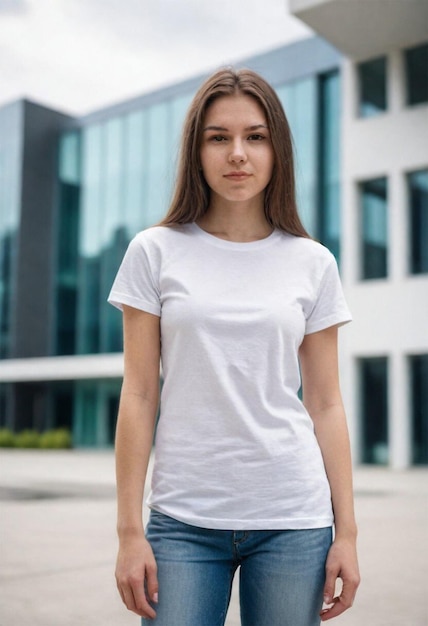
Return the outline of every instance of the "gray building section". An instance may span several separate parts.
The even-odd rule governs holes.
[[[23,136],[23,113],[24,103],[20,101],[7,105],[0,109],[0,358],[10,357],[10,347],[12,335],[16,326],[14,322],[16,306],[16,271],[18,251],[18,237],[19,233],[22,168]]]
[[[52,353],[52,299],[56,250],[56,205],[55,200],[57,176],[58,142],[59,135],[71,125],[72,118],[25,100],[22,104],[23,111],[22,120],[23,145],[22,158],[21,201],[21,212],[16,273],[16,289],[14,323],[11,334],[10,357],[16,358],[44,356]]]
[[[1,357],[14,359],[47,356],[52,353],[53,313],[53,295],[56,248],[56,203],[58,142],[60,134],[72,125],[73,118],[25,100],[0,108],[0,155],[2,167],[0,217],[1,255]],[[2,423],[18,430],[31,426],[43,429],[47,410],[47,400],[43,382],[28,385],[17,382],[2,388],[0,395],[0,415]]]

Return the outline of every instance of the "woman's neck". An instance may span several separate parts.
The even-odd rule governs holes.
[[[271,225],[267,222],[263,209],[246,206],[240,206],[237,202],[232,205],[210,206],[207,211],[197,222],[198,226],[207,232],[213,235],[226,240],[238,242],[249,242],[264,239],[272,233],[273,229]]]

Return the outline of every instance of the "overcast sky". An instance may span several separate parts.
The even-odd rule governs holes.
[[[180,80],[311,35],[311,30],[289,14],[288,0],[0,0],[0,104],[25,96],[68,113],[82,114]]]

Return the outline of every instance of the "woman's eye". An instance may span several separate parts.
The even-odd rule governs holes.
[[[210,137],[212,138],[209,139],[214,142],[221,142],[225,140],[225,137],[218,135]]]
[[[254,135],[250,135],[249,138],[252,141],[260,141],[264,139],[265,137],[263,135],[257,134],[252,134]]]

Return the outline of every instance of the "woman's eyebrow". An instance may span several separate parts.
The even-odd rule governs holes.
[[[204,128],[203,131],[220,131],[227,132],[228,130],[227,128],[219,126],[213,125],[211,125]],[[257,130],[261,128],[268,129],[268,128],[269,127],[264,124],[257,124],[245,128],[244,130],[247,131],[253,131]]]
[[[219,126],[211,125],[206,127],[202,130],[205,132],[206,131],[216,130],[214,131],[226,131],[229,129]]]
[[[253,131],[263,128],[268,130],[268,126],[264,124],[257,124],[249,127],[247,127],[243,130],[248,131]]]

